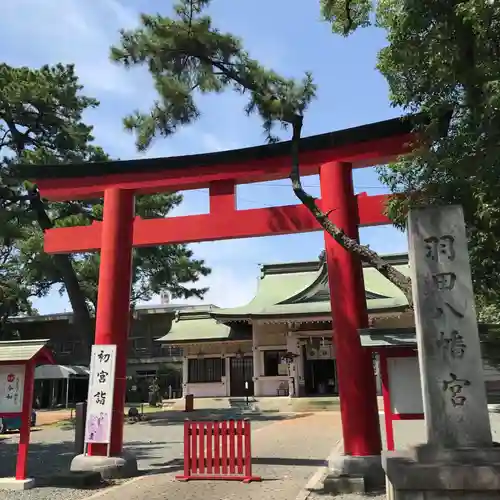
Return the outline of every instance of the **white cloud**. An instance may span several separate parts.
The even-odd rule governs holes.
[[[240,147],[237,143],[233,141],[229,141],[223,138],[221,139],[218,135],[205,132],[201,132],[201,144],[204,150],[208,152],[213,152],[229,150],[233,149],[237,149]]]
[[[13,64],[38,65],[49,63],[75,63],[80,80],[88,89],[123,94],[135,93],[139,87],[135,78],[131,77],[124,69],[109,62],[109,47],[118,40],[118,29],[133,27],[137,22],[139,14],[113,0],[105,0],[84,2],[76,0],[10,0],[3,5],[0,25],[4,38],[10,40],[6,59]]]
[[[149,75],[144,71],[127,71],[109,62],[109,47],[118,40],[118,29],[136,26],[139,13],[115,0],[102,0],[98,2],[82,2],[78,0],[17,0],[6,2],[0,20],[0,28],[10,43],[5,59],[9,64],[35,66],[60,62],[75,64],[77,73],[85,88],[86,93],[97,96],[102,102],[101,107],[91,114],[90,121],[95,123],[96,140],[115,155],[124,158],[141,156],[135,151],[133,136],[123,131],[120,119],[125,114],[136,108],[147,109],[154,97]],[[198,284],[211,287],[205,301],[228,307],[247,303],[254,295],[258,271],[257,260],[267,260],[262,255],[270,245],[263,240],[251,243],[243,240],[232,242],[210,243],[195,246],[197,257],[205,258],[213,271],[212,275]],[[175,139],[156,142],[146,156],[158,156],[188,153],[217,151],[242,147],[236,142],[215,131],[206,132],[201,125],[179,131]],[[177,214],[206,212],[208,207],[208,193],[191,192],[186,194],[186,202],[178,209]],[[41,313],[51,313],[70,308],[66,298],[52,293],[49,298],[35,301]],[[118,104],[120,110],[110,109],[109,100]],[[175,144],[185,144],[180,148]]]
[[[214,270],[213,275],[207,278],[204,278],[197,283],[200,288],[207,286],[209,289],[203,300],[195,299],[189,299],[184,302],[190,304],[213,304],[217,306],[227,308],[245,305],[254,297],[257,287],[259,269],[257,265],[250,265],[243,269],[234,264],[231,266],[217,266]]]

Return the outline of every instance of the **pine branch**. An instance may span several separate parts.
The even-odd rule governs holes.
[[[143,27],[129,32],[122,32],[122,47],[112,47],[112,57],[126,66],[133,64],[147,64],[162,98],[162,109],[154,109],[150,115],[135,114],[127,119],[127,128],[138,130],[138,148],[148,147],[157,130],[164,136],[172,134],[178,126],[190,123],[199,116],[199,111],[194,102],[192,88],[193,82],[199,83],[201,93],[218,92],[230,86],[240,94],[251,94],[245,110],[248,114],[257,112],[262,119],[265,133],[270,141],[278,140],[271,134],[273,125],[280,124],[285,128],[293,126],[291,178],[295,194],[319,222],[322,228],[347,250],[358,255],[362,261],[374,267],[399,288],[412,304],[410,280],[371,250],[349,237],[329,219],[330,212],[324,213],[317,205],[315,199],[303,189],[300,176],[299,150],[303,113],[316,92],[310,72],[299,86],[295,80],[282,78],[273,71],[265,69],[244,51],[239,40],[229,34],[224,34],[212,27],[210,17],[195,18],[208,4],[210,0],[181,0],[174,8],[178,19],[164,18],[160,16],[142,16]],[[337,22],[343,21],[344,30],[351,31],[354,27],[369,25],[368,14],[371,8],[370,0],[346,0],[342,5],[336,0],[323,0],[323,14],[325,18]]]
[[[300,172],[299,149],[303,119],[302,115],[295,115],[291,117],[283,116],[281,121],[292,125],[292,163],[290,175],[293,190],[298,199],[306,206],[327,233],[331,235],[343,248],[356,254],[363,261],[376,269],[403,292],[411,308],[413,303],[411,285],[411,280],[380,257],[377,253],[346,235],[344,231],[335,225],[329,218],[331,211],[327,213],[322,212],[316,203],[315,198],[306,192],[302,186]],[[256,83],[248,78],[241,77],[236,71],[226,68],[223,64],[212,61],[213,65],[243,87],[260,95],[270,100],[279,100],[274,96],[263,92]]]
[[[75,317],[75,322],[82,335],[82,342],[86,350],[90,350],[90,347],[93,343],[93,327],[86,301],[69,255],[65,254],[54,254],[52,258],[59,273],[62,280],[65,284],[67,292]],[[34,213],[37,221],[42,231],[44,232],[54,227],[54,223],[48,215],[38,189],[35,187],[29,191],[30,199],[30,208]]]
[[[331,211],[324,213],[318,206],[314,197],[307,193],[302,186],[300,172],[299,149],[303,119],[302,115],[295,115],[291,117],[283,116],[281,121],[292,125],[292,163],[290,175],[293,190],[298,199],[306,206],[327,233],[331,235],[343,248],[356,254],[363,261],[376,269],[403,292],[411,308],[413,303],[411,285],[411,280],[380,257],[377,253],[346,235],[344,231],[335,225],[329,218]],[[256,83],[246,78],[242,78],[235,71],[227,69],[221,63],[213,63],[217,68],[243,87],[256,93],[270,100],[278,100],[275,96],[267,94],[260,89]]]
[[[299,149],[303,119],[303,116],[296,116],[292,124],[293,129],[292,142],[292,164],[290,176],[293,190],[298,199],[306,206],[325,231],[329,234],[346,250],[354,253],[364,262],[376,269],[385,277],[402,291],[406,297],[411,308],[413,304],[411,285],[411,280],[395,268],[389,264],[376,253],[368,247],[363,245],[346,235],[344,231],[333,223],[329,218],[330,213],[335,209],[329,210],[326,214],[319,208],[314,197],[307,193],[302,186],[300,174]]]
[[[292,163],[290,175],[293,190],[298,199],[305,205],[327,233],[331,235],[343,248],[356,254],[364,262],[375,268],[385,277],[402,291],[407,299],[411,308],[413,303],[410,279],[388,263],[372,250],[346,235],[344,231],[335,225],[329,218],[331,211],[324,213],[318,206],[314,197],[307,193],[302,186],[300,172],[299,149],[303,119],[302,115],[293,115],[293,117],[282,116],[282,121],[292,125]],[[243,87],[265,98],[278,101],[277,97],[263,91],[259,88],[258,84],[247,77],[241,77],[237,72],[226,67],[221,62],[210,61],[213,65],[231,79]]]
[[[344,36],[346,36],[350,33],[353,28],[354,24],[354,22],[351,15],[351,0],[345,0],[345,9],[346,23],[344,27],[344,33],[343,31]]]

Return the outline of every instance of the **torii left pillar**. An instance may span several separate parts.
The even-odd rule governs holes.
[[[325,232],[325,246],[334,330],[333,342],[335,346],[342,421],[344,454],[330,459],[331,474],[326,477],[324,484],[325,491],[337,493],[355,491],[361,486],[370,489],[384,484],[385,476],[381,463],[381,440],[378,413],[375,380],[371,356],[361,345],[358,329],[368,327],[368,316],[362,267],[361,262],[353,253],[344,248]],[[332,162],[320,166],[320,183],[323,210],[332,210],[331,221],[350,238],[359,242],[359,216],[356,198],[354,193],[351,163]]]
[[[117,346],[113,407],[109,453],[107,445],[99,444],[89,445],[88,454],[75,457],[71,465],[71,471],[99,470],[108,477],[129,477],[137,472],[137,460],[123,451],[124,408],[125,404],[128,336],[129,329],[132,264],[133,226],[135,211],[135,199],[133,191],[116,188],[108,188],[104,194],[103,222],[100,261],[95,340],[95,345],[113,344]]]

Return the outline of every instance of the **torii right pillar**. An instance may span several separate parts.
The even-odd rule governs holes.
[[[361,260],[353,253],[343,248],[332,236],[325,232],[325,246],[331,302],[332,316],[341,412],[344,454],[333,459],[329,465],[331,472],[325,481],[325,489],[334,492],[361,492],[385,484],[385,476],[381,464],[381,440],[375,378],[371,353],[362,348],[358,329],[368,327],[368,316]],[[354,240],[359,241],[359,215],[356,197],[354,193],[351,163],[332,162],[320,166],[321,199],[323,212],[331,210],[330,220]]]

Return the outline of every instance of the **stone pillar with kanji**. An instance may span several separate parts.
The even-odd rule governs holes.
[[[408,224],[410,261],[420,373],[426,425],[427,442],[408,450],[385,453],[384,466],[387,475],[388,495],[393,500],[462,498],[472,500],[499,498],[500,482],[500,450],[493,446],[487,402],[480,343],[468,251],[466,230],[462,208],[457,206],[416,209],[410,212]]]

